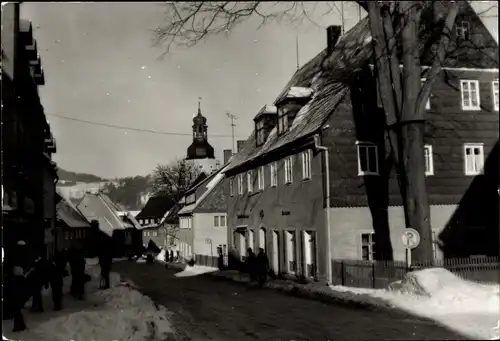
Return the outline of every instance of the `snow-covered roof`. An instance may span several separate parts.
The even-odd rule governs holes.
[[[180,215],[191,214],[196,208],[211,192],[225,177],[224,173],[225,169],[229,166],[229,162],[220,169],[212,176],[208,178],[202,183],[199,185],[204,187],[204,191],[197,200],[193,203],[189,205],[184,206],[178,213]]]

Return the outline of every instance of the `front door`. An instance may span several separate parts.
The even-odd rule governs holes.
[[[275,274],[279,274],[280,272],[280,268],[279,270],[280,264],[280,251],[279,246],[280,248],[279,236],[279,232],[277,231],[273,231],[272,234],[272,267]]]

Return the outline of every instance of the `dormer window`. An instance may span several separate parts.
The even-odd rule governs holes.
[[[262,145],[266,142],[267,138],[272,130],[276,126],[277,107],[273,105],[265,105],[259,112],[254,119],[255,125],[255,132],[256,146],[258,147]]]
[[[257,145],[259,146],[263,144],[264,144],[265,140],[264,133],[264,123],[261,119],[260,121],[256,123],[256,137]]]
[[[287,113],[282,110],[279,110],[278,121],[278,134],[280,134],[280,135],[289,130],[288,123],[288,118]]]
[[[277,101],[278,111],[278,136],[288,131],[292,126],[296,116],[302,108],[311,98],[313,94],[313,90],[311,88],[301,87],[292,87]]]

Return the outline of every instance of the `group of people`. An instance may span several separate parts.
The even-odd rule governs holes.
[[[19,240],[11,250],[7,251],[5,260],[2,264],[3,269],[4,301],[3,320],[13,320],[14,327],[12,331],[16,332],[25,330],[26,326],[22,310],[27,301],[32,298],[31,311],[36,312],[43,312],[42,289],[51,287],[53,310],[57,311],[62,309],[63,287],[63,278],[69,275],[66,267],[69,262],[72,279],[70,292],[75,299],[83,300],[85,283],[91,278],[85,272],[85,260],[83,254],[77,250],[56,251],[55,255],[49,260],[38,256],[34,261],[26,242]]]
[[[259,248],[259,252],[256,256],[252,249],[253,248],[248,248],[247,252],[247,256],[245,261],[246,265],[246,268],[252,282],[257,281],[260,286],[264,285],[267,279],[267,275],[269,270],[269,263],[268,258],[263,248]]]

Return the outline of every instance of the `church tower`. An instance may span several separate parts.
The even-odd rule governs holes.
[[[217,169],[217,162],[214,156],[214,148],[209,144],[207,134],[208,129],[206,116],[205,118],[201,112],[201,103],[198,101],[198,113],[193,118],[193,123],[192,127],[193,133],[193,140],[191,144],[187,149],[187,155],[186,160],[196,165],[208,175]]]

